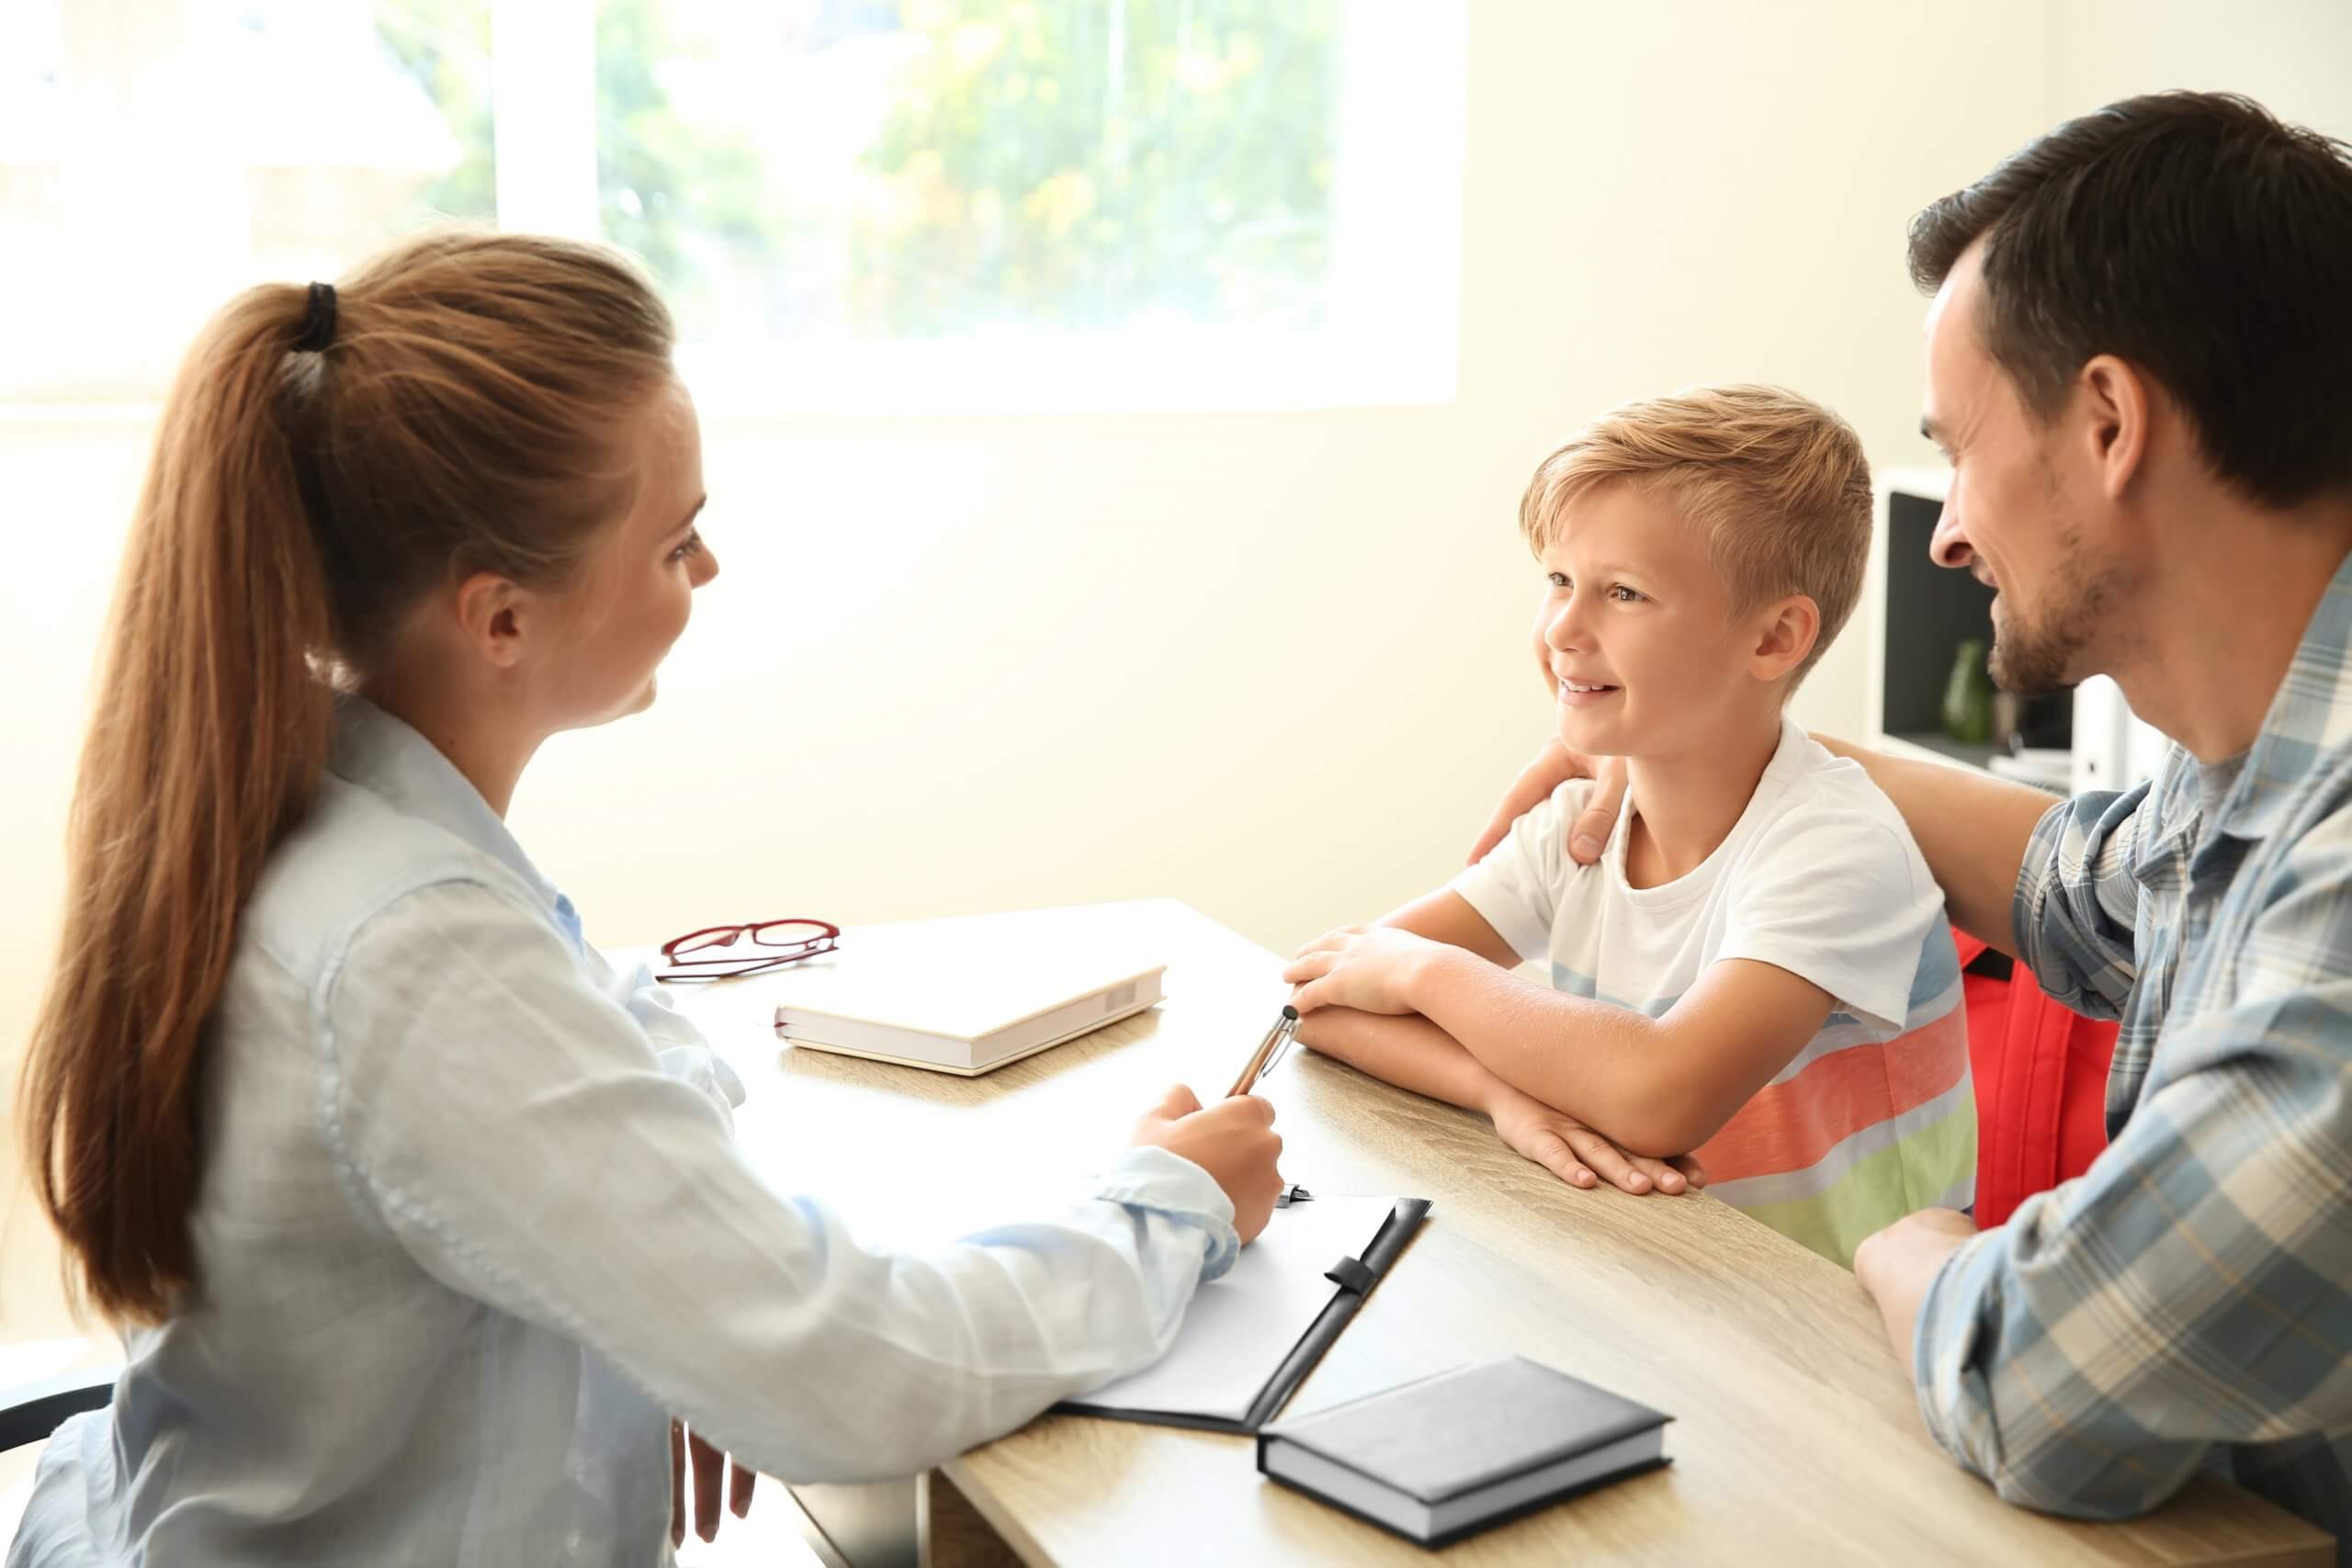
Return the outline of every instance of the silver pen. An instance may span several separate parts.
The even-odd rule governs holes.
[[[1263,1037],[1227,1094],[1227,1098],[1245,1094],[1278,1063],[1295,1035],[1301,1017],[1295,1007],[1285,1003],[1278,1019]]]

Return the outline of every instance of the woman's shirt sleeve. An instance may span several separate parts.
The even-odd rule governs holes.
[[[665,1066],[635,1009],[593,984],[561,937],[539,917],[483,884],[453,880],[407,894],[360,927],[321,991],[323,1132],[354,1202],[390,1231],[424,1270],[452,1288],[594,1348],[658,1402],[761,1471],[797,1481],[901,1476],[1018,1426],[1060,1397],[1099,1386],[1163,1355],[1197,1284],[1227,1268],[1238,1247],[1229,1201],[1201,1168],[1159,1148],[1130,1149],[1083,1201],[1057,1217],[1003,1225],[930,1254],[898,1254],[861,1247],[823,1203],[768,1189],[732,1147],[723,1092]]]

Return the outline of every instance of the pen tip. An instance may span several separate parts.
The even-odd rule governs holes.
[[[1285,1004],[1282,1010],[1283,1018],[1287,1021],[1295,1021],[1298,1020],[1300,1015],[1294,1005]]]

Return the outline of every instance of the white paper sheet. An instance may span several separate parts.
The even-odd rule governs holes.
[[[1395,1206],[1392,1196],[1318,1195],[1274,1211],[1264,1232],[1242,1251],[1227,1275],[1199,1289],[1170,1351],[1154,1365],[1068,1403],[1072,1405],[1169,1412],[1238,1420],[1339,1289],[1324,1272],[1341,1258],[1361,1258]]]

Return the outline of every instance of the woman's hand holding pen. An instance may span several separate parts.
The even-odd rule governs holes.
[[[1204,1168],[1232,1201],[1236,1233],[1244,1245],[1256,1237],[1268,1223],[1283,1182],[1276,1168],[1283,1140],[1272,1128],[1274,1111],[1270,1101],[1253,1095],[1234,1095],[1204,1111],[1191,1089],[1179,1084],[1168,1089],[1160,1104],[1146,1113],[1136,1124],[1132,1143],[1160,1146]]]

